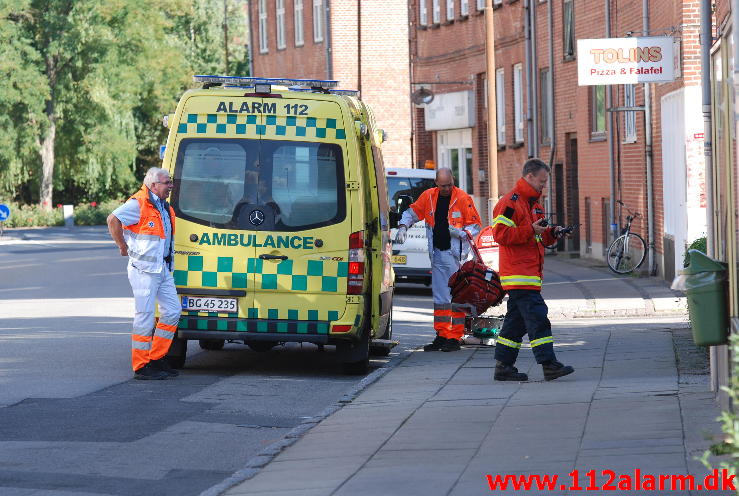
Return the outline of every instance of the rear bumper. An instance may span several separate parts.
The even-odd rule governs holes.
[[[178,338],[192,340],[199,339],[218,339],[246,341],[307,342],[321,344],[352,341],[356,339],[356,332],[329,334],[331,321],[286,320],[268,319],[245,319],[232,317],[202,316],[182,315],[178,327]]]
[[[185,330],[179,329],[177,335],[181,339],[191,340],[208,339],[218,339],[236,341],[260,341],[283,342],[308,342],[318,344],[329,344],[329,335],[316,335],[281,333],[267,333],[245,332],[217,331]]]
[[[399,266],[394,265],[393,268],[395,275],[396,281],[401,282],[430,282],[431,278],[431,268],[418,268]]]

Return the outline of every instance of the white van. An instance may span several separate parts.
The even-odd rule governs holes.
[[[406,241],[402,244],[393,243],[392,262],[397,282],[421,283],[430,286],[431,282],[431,270],[425,226],[425,222],[421,220],[409,228]],[[394,239],[398,220],[392,221],[392,217],[399,218],[403,211],[409,207],[411,203],[416,201],[422,192],[435,186],[435,170],[423,169],[393,168],[386,168],[386,175],[391,217],[391,239]]]

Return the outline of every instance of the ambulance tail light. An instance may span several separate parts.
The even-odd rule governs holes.
[[[351,325],[333,325],[332,328],[331,332],[336,333],[345,333],[350,331],[352,327]]]
[[[349,238],[349,254],[348,269],[347,294],[354,295],[361,294],[364,281],[364,270],[365,260],[364,239],[362,230],[351,234]]]

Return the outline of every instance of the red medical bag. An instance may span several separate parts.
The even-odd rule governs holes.
[[[478,316],[483,313],[490,307],[499,304],[503,299],[505,295],[497,272],[487,267],[483,261],[471,235],[465,231],[468,237],[475,258],[464,263],[457,272],[450,277],[448,285],[451,289],[452,302],[460,304],[471,304],[476,310]]]

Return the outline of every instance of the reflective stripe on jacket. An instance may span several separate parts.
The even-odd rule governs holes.
[[[448,210],[447,219],[449,226],[467,230],[473,238],[481,231],[481,221],[473,200],[467,193],[457,187],[453,187]],[[439,189],[435,187],[423,192],[416,201],[403,213],[400,223],[407,226],[411,226],[420,220],[425,220],[429,255],[433,264],[433,229],[435,221],[435,213],[436,205],[439,195]],[[451,238],[451,251],[458,260],[465,260],[470,252],[469,241],[465,235],[459,239]]]
[[[532,224],[544,217],[544,209],[538,202],[540,194],[521,177],[513,189],[496,204],[493,215],[493,237],[500,246],[499,272],[502,285],[505,290],[518,289],[541,290],[544,253],[544,247],[552,244],[557,241],[553,234],[553,227],[548,228],[542,235],[535,235]]]
[[[173,257],[174,247],[174,242],[171,243],[171,252],[165,255],[166,237],[161,214],[156,205],[151,201],[149,189],[145,185],[130,198],[137,200],[140,208],[140,218],[138,223],[123,227],[125,240],[128,247],[130,261],[139,269],[146,272],[161,272],[164,264],[164,257]],[[172,238],[174,238],[175,215],[172,207],[165,202],[165,206],[169,212],[171,225]]]

